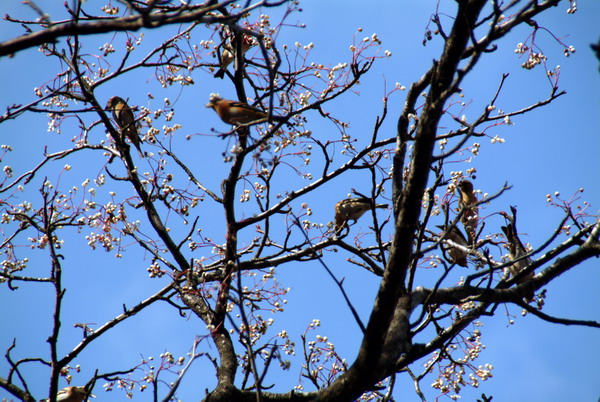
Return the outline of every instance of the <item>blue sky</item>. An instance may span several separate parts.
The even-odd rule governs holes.
[[[493,128],[489,133],[505,138],[504,144],[493,144],[483,137],[480,156],[468,164],[457,162],[453,170],[477,169],[476,188],[494,194],[506,181],[514,188],[484,209],[490,227],[502,221],[494,213],[518,205],[520,230],[534,247],[541,244],[562,218],[560,212],[547,205],[546,194],[558,191],[566,199],[583,187],[582,199],[591,203],[590,214],[597,214],[600,197],[598,182],[600,138],[599,96],[600,84],[599,63],[588,46],[599,39],[596,20],[600,12],[600,2],[581,2],[575,15],[566,15],[567,4],[562,4],[535,20],[578,51],[568,59],[549,34],[540,33],[537,42],[549,58],[549,66],[561,65],[560,87],[568,93],[544,108],[513,119],[514,126]],[[305,1],[300,4],[303,11],[289,16],[288,23],[306,23],[306,28],[285,28],[277,39],[277,46],[315,43],[308,60],[331,65],[349,61],[349,47],[359,26],[358,39],[376,32],[393,57],[380,59],[361,83],[358,94],[349,94],[328,105],[328,111],[351,123],[348,132],[362,144],[369,140],[375,119],[381,112],[383,95],[398,82],[407,86],[422,75],[439,54],[440,40],[422,46],[423,32],[437,2],[381,1],[367,10],[361,1]],[[508,311],[517,317],[510,326],[501,306],[495,317],[483,319],[482,341],[487,347],[475,364],[494,364],[493,377],[476,389],[464,388],[462,400],[473,400],[483,392],[497,400],[558,401],[597,401],[598,396],[600,346],[597,330],[548,324],[532,316],[520,317],[520,309],[508,306]],[[100,250],[90,251],[81,237],[71,230],[64,246],[66,301],[63,313],[60,352],[67,352],[81,340],[81,331],[71,326],[80,321],[100,325],[164,286],[166,280],[150,279],[146,273],[149,256],[131,246],[121,259]],[[232,99],[236,95],[228,79],[221,81],[198,69],[193,74],[195,86],[160,90],[147,70],[130,78],[118,80],[99,90],[99,96],[121,95],[134,104],[157,108],[162,98],[169,96],[176,110],[175,120],[183,126],[172,139],[173,149],[207,185],[216,190],[228,171],[220,156],[228,143],[210,135],[211,127],[224,132],[228,127],[204,106],[211,91]],[[207,334],[200,320],[179,318],[174,310],[165,304],[154,306],[113,331],[74,361],[83,371],[74,375],[74,384],[85,383],[97,367],[103,372],[124,369],[139,363],[141,356],[156,358],[167,350],[177,358],[189,352],[195,336]],[[320,318],[322,326],[310,334],[328,336],[340,355],[352,363],[360,340],[359,331],[333,282],[316,262],[277,267],[277,276],[283,287],[291,287],[284,313],[274,315],[276,320],[267,337],[285,328],[297,346],[296,355],[302,355],[299,336],[313,319]],[[486,56],[462,86],[468,117],[476,116],[493,95],[503,73],[510,73],[497,103],[504,111],[519,109],[545,98],[551,89],[540,67],[529,72],[519,67],[524,60],[514,53],[517,43],[525,41],[530,33],[523,27],[502,40],[497,51]],[[2,352],[17,338],[13,359],[46,353],[53,296],[49,286],[23,283],[17,292],[0,287],[0,302],[4,307],[0,344]],[[600,320],[598,286],[600,279],[597,259],[592,259],[549,284],[544,312],[560,317]],[[26,116],[0,125],[0,144],[11,144],[15,150],[1,162],[19,172],[40,161],[44,143],[54,150],[66,147],[74,134],[67,129],[60,135],[47,132],[47,122],[44,116]],[[34,50],[28,50],[0,63],[4,93],[2,106],[34,100],[33,89],[52,79],[56,66]],[[324,259],[343,283],[362,318],[366,322],[379,280],[333,253],[326,253]],[[325,223],[333,218],[333,205],[353,188],[369,191],[364,175],[356,174],[350,179],[340,179],[306,199],[315,213],[310,220]],[[207,359],[197,359],[178,393],[182,401],[195,400],[215,383],[212,367]],[[104,162],[101,154],[90,152],[68,161],[74,168],[60,175],[61,185],[68,188],[100,173]],[[222,212],[207,202],[200,216],[200,225],[216,243],[223,243]],[[276,384],[273,391],[287,391],[298,382],[300,361],[296,358],[289,373],[272,370],[266,382]],[[383,136],[393,136],[396,119],[403,105],[405,92],[396,92],[389,99],[389,116],[383,127]],[[45,397],[48,370],[31,365],[25,372],[35,396]],[[30,258],[29,273],[48,273],[48,253],[21,248],[19,253]],[[323,141],[340,137],[332,125],[310,114],[310,129]],[[396,400],[419,401],[407,376],[399,376],[395,392]],[[125,400],[122,391],[107,393],[96,387],[95,393],[100,401]],[[66,161],[57,161],[44,172],[55,184]],[[14,26],[0,21],[0,41],[21,33]],[[439,394],[429,386],[435,377],[429,375],[420,386],[430,401]],[[10,2],[3,12],[16,16],[28,10],[18,2]],[[277,184],[297,188],[308,182],[290,175]],[[351,228],[351,236],[369,230],[366,218]],[[20,198],[39,202],[38,185]],[[87,52],[94,53],[105,38],[92,37]],[[147,44],[164,35],[169,29],[145,34]],[[425,286],[437,271],[418,273]],[[210,32],[198,29],[193,40],[206,39]],[[137,393],[136,400],[151,400],[149,392]],[[6,360],[0,360],[0,376],[7,374]],[[275,10],[264,10],[277,22],[281,15]],[[131,194],[131,190],[119,183],[118,194]],[[209,248],[196,251],[195,258],[211,253]],[[176,230],[187,230],[170,218]],[[147,92],[153,92],[156,101],[148,101]],[[211,344],[207,350],[215,357],[216,351]],[[0,397],[10,396],[1,390]],[[104,135],[99,129],[93,135]]]

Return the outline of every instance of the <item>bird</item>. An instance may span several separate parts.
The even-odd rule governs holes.
[[[144,156],[140,145],[141,141],[139,137],[138,124],[135,119],[132,109],[128,105],[125,100],[117,96],[112,96],[107,103],[107,109],[111,111],[114,119],[118,126],[121,132],[121,134],[128,138],[138,151],[139,155],[143,158]]]
[[[472,182],[465,180],[461,180],[458,184],[458,188],[460,193],[459,206],[462,210],[464,207],[464,212],[461,218],[461,221],[465,229],[470,244],[474,245],[476,242],[477,227],[479,222],[478,212],[479,208],[475,205],[478,200],[474,193],[474,190]]]
[[[370,210],[372,206],[375,208],[388,208],[389,204],[374,204],[369,198],[348,198],[338,202],[335,207],[335,224],[336,232],[347,226],[349,220],[353,220],[355,222],[369,210]]]
[[[213,109],[218,114],[222,121],[228,124],[237,125],[249,124],[266,120],[268,116],[268,113],[242,102],[230,100],[226,100],[215,94],[211,94],[209,101],[205,106],[205,107]],[[271,115],[271,119],[275,121],[284,121],[285,117],[281,116]]]
[[[503,213],[502,214],[508,221],[507,226],[500,226],[506,237],[510,261],[516,260],[526,255],[527,251],[517,235],[515,223],[514,219],[510,217],[507,214]],[[531,259],[528,256],[508,266],[508,268],[513,276],[517,275],[531,263]],[[521,284],[533,278],[535,273],[531,272],[518,280],[517,283]],[[534,292],[530,292],[525,296],[525,300],[529,302],[534,299]]]
[[[448,252],[448,255],[451,262],[463,267],[467,267],[467,252],[457,247],[449,245],[443,249]],[[448,231],[446,238],[451,241],[463,247],[468,248],[468,244],[467,240],[463,234],[458,227],[454,226]],[[436,226],[442,230],[446,230],[445,226]]]
[[[89,393],[84,386],[68,386],[58,391],[56,398],[56,402],[81,402],[83,401],[89,396],[95,397]],[[46,399],[42,401],[50,401]]]
[[[224,45],[224,49],[221,54],[220,67],[214,75],[215,78],[219,78],[223,79],[226,71],[229,65],[234,61],[235,57],[235,47],[233,41],[229,41],[228,43]],[[242,57],[254,44],[252,37],[247,35],[243,35],[241,43],[241,49]]]

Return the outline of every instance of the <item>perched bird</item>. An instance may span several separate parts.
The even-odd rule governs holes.
[[[352,198],[348,199],[345,199],[338,202],[335,207],[335,224],[336,232],[347,226],[349,220],[353,220],[355,222],[373,206],[375,208],[388,208],[388,204],[374,204],[369,198]]]
[[[461,249],[451,245],[449,245],[443,249],[448,253],[449,258],[452,262],[457,264],[463,267],[467,267],[467,252]],[[463,234],[458,227],[454,226],[449,230],[446,238],[456,244],[464,247],[468,249],[468,244],[467,240]],[[443,231],[447,229],[443,226],[436,226]]]
[[[85,387],[81,386],[68,386],[58,391],[55,399],[59,402],[80,402],[84,401],[86,397],[91,396],[88,392]]]
[[[139,152],[140,157],[145,157],[140,146],[141,141],[139,137],[138,124],[135,119],[133,112],[124,99],[117,96],[112,96],[107,103],[107,109],[112,111],[112,115],[120,130],[122,135],[129,139]]]
[[[500,226],[507,239],[510,260],[513,261],[526,255],[527,251],[517,235],[514,218],[510,217],[507,214],[503,213],[502,214],[508,221],[507,226]],[[513,276],[515,276],[519,273],[531,263],[531,259],[527,257],[507,266]],[[530,272],[525,276],[519,279],[516,283],[520,284],[526,282],[534,277],[534,273]],[[531,292],[525,296],[525,300],[529,302],[534,299],[534,293]]]
[[[222,99],[219,95],[212,94],[209,101],[205,106],[205,107],[214,109],[223,122],[234,125],[248,124],[267,119],[268,113],[242,102]],[[275,121],[284,121],[285,117],[273,115],[270,117]]]
[[[230,41],[224,45],[223,51],[221,54],[220,67],[214,75],[215,78],[219,78],[223,79],[226,71],[229,65],[234,61],[235,57],[234,42]],[[254,44],[252,37],[244,34],[241,43],[241,49],[242,57]]]
[[[461,221],[467,234],[469,242],[473,246],[476,242],[477,227],[479,222],[478,211],[479,207],[473,205],[477,203],[477,197],[475,196],[472,182],[467,180],[463,180],[458,183],[458,187],[460,194],[459,205],[460,209],[465,208],[464,212],[461,218]]]

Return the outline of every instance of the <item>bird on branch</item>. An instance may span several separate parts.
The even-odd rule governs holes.
[[[236,52],[235,47],[235,40],[228,40],[223,46],[223,51],[221,54],[220,63],[220,67],[214,75],[215,78],[219,78],[223,79],[228,67],[235,59]],[[242,57],[254,44],[253,38],[247,35],[243,35],[241,42],[241,49]]]
[[[226,100],[215,94],[211,94],[209,101],[204,107],[211,108],[216,112],[223,122],[233,125],[244,125],[258,123],[266,121],[268,117],[268,113],[246,103],[232,100]],[[287,120],[284,116],[270,115],[271,120],[279,122]]]
[[[141,142],[138,130],[138,123],[135,119],[133,112],[125,100],[117,96],[112,96],[107,103],[107,109],[111,111],[114,119],[120,130],[123,141],[125,137],[136,147],[141,158],[145,157],[140,146]]]
[[[458,183],[458,188],[460,193],[459,206],[460,210],[464,208],[464,212],[461,218],[462,223],[468,236],[469,244],[474,245],[476,244],[477,227],[479,222],[478,212],[479,208],[475,205],[478,200],[474,192],[473,183],[467,180],[463,180]]]
[[[84,401],[87,397],[91,397],[95,398],[95,396],[89,393],[84,386],[68,386],[58,391],[56,398],[56,402],[80,402]],[[46,402],[50,400],[45,399],[41,402]]]
[[[451,245],[447,245],[444,249],[448,254],[448,256],[451,262],[463,267],[467,267],[467,252],[460,248]],[[446,238],[456,244],[463,247],[468,248],[468,244],[467,240],[463,234],[458,227],[454,226],[447,232]],[[443,231],[447,229],[443,226],[436,226]]]
[[[517,235],[516,222],[516,208],[512,207],[513,217],[504,212],[499,213],[507,220],[507,226],[500,226],[506,237],[510,261],[519,260],[507,267],[513,276],[515,276],[532,263],[530,257],[522,258],[528,253],[527,250]],[[520,284],[528,281],[534,277],[534,273],[530,272],[525,276],[516,281]],[[525,296],[525,300],[528,302],[532,301],[534,297],[534,292],[530,292]]]
[[[335,224],[336,232],[347,226],[349,220],[353,220],[355,222],[369,210],[372,208],[380,208],[384,209],[390,206],[387,204],[374,204],[372,200],[368,198],[348,198],[350,199],[345,199],[338,202],[335,207]]]

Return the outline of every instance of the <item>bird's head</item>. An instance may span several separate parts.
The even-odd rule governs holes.
[[[212,93],[210,95],[209,102],[204,106],[207,108],[212,108],[214,109],[222,99],[219,95],[220,94]]]
[[[126,102],[120,97],[118,96],[113,96],[108,100],[107,105],[106,104],[107,109],[111,109],[115,108],[118,104]]]
[[[458,183],[458,188],[463,192],[468,193],[472,193],[473,191],[473,183],[467,180],[463,180]]]

